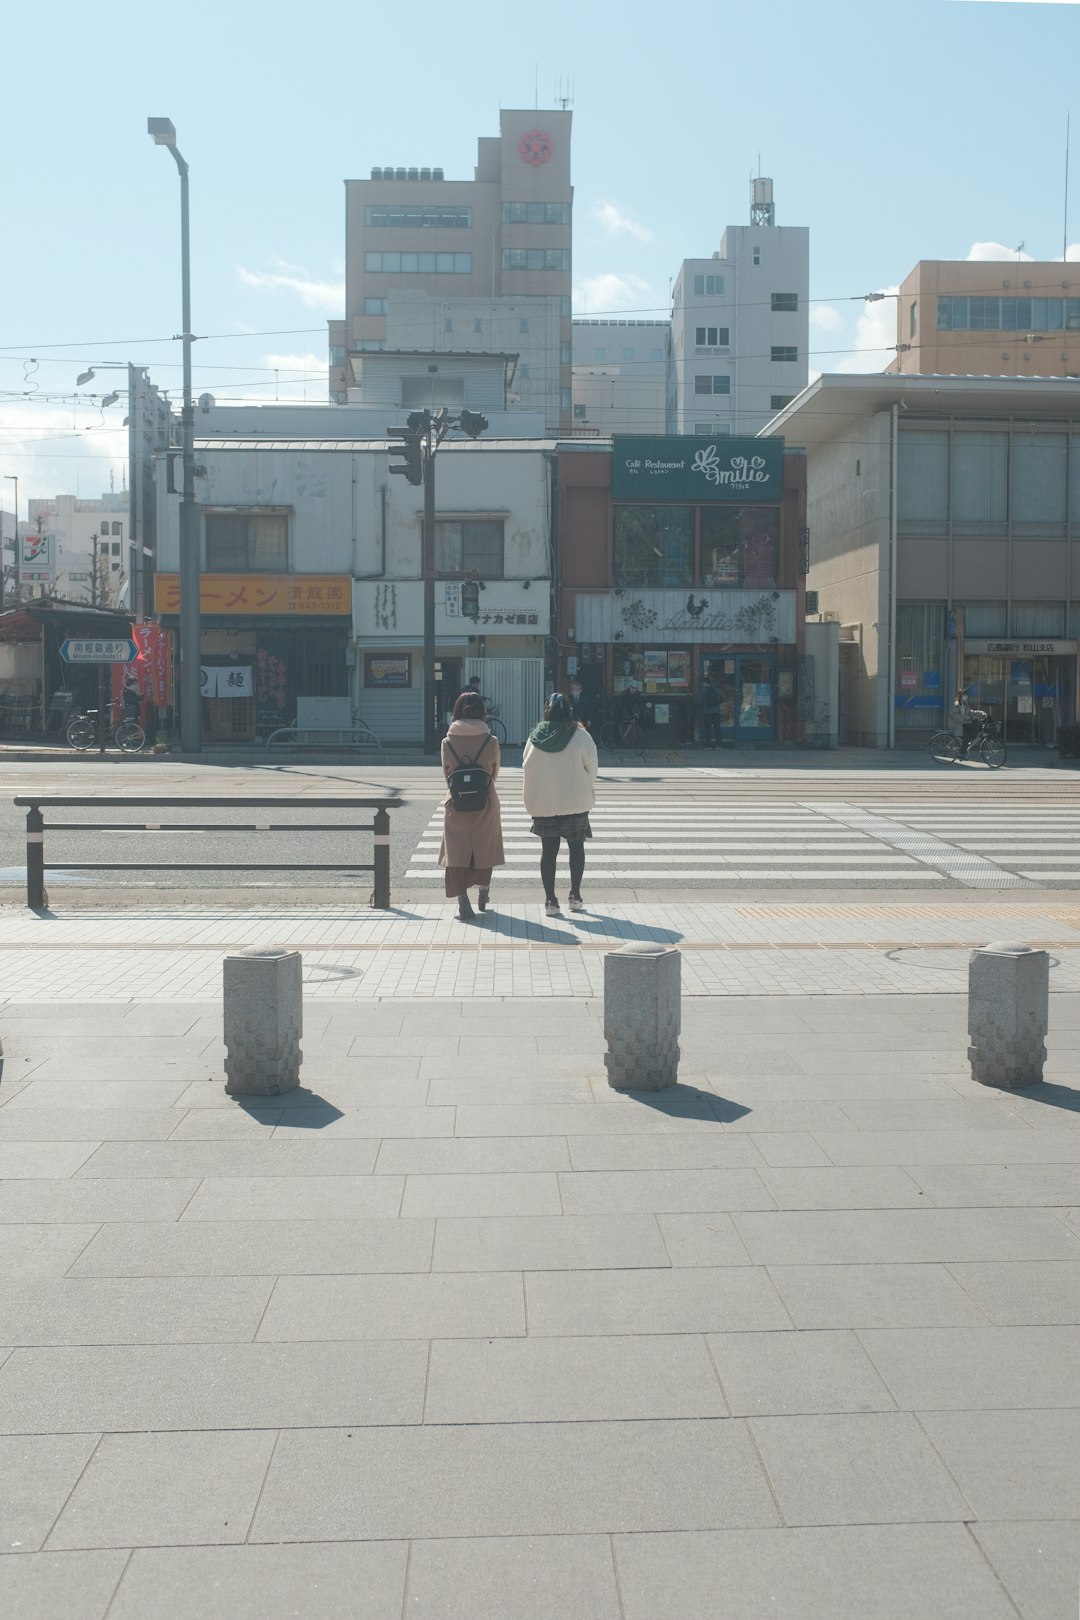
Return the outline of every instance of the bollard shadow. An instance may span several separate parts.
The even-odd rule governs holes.
[[[695,1087],[680,1082],[662,1091],[620,1091],[618,1094],[668,1117],[699,1120],[705,1122],[724,1124],[739,1118],[751,1111],[747,1108]]]
[[[324,1129],[343,1117],[343,1111],[309,1087],[301,1086],[272,1097],[256,1098],[234,1097],[233,1101],[248,1115],[259,1122],[281,1129],[288,1128],[311,1130]]]
[[[1069,1112],[1080,1112],[1080,1090],[1059,1083],[1042,1081],[1027,1087],[1010,1088],[1002,1087],[986,1087],[982,1089],[997,1090],[1003,1099],[1015,1096]]]

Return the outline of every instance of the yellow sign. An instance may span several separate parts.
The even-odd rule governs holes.
[[[351,613],[351,579],[347,576],[232,574],[202,574],[200,584],[200,612],[204,616],[249,615],[347,615]],[[155,576],[155,612],[159,615],[177,615],[180,608],[179,574],[160,573]]]

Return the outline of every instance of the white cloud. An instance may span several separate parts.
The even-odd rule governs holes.
[[[319,280],[300,267],[278,260],[274,271],[256,272],[239,265],[235,267],[237,277],[242,284],[256,291],[272,293],[285,292],[295,295],[305,307],[335,316],[343,313],[345,301],[345,280]]]
[[[304,353],[265,354],[261,362],[265,377],[255,385],[225,384],[215,391],[214,397],[220,405],[255,405],[297,403],[328,404],[327,378],[329,368],[327,356],[310,352]]]
[[[71,403],[45,402],[37,403],[27,400],[0,403],[0,456],[5,470],[18,476],[20,520],[25,521],[28,499],[51,498],[62,493],[94,498],[109,490],[110,471],[120,491],[127,469],[128,433],[121,425],[125,412],[122,403],[103,411],[88,402],[74,411]],[[1,485],[9,532],[14,485],[6,482]]]
[[[827,365],[823,369],[843,373],[870,373],[883,371],[893,358],[897,339],[897,286],[880,289],[885,295],[884,299],[864,304],[856,320],[852,350],[848,354],[837,356],[834,364]]]
[[[1007,261],[1032,261],[1034,256],[1022,250],[1018,252],[1016,247],[1009,248],[993,241],[983,241],[974,243],[966,256],[967,261],[984,261],[988,262]]]
[[[643,311],[649,314],[663,315],[667,307],[666,300],[661,300],[646,280],[632,273],[620,274],[610,272],[584,278],[574,289],[574,313],[596,317],[610,313],[629,310]]]
[[[822,303],[811,304],[809,312],[809,323],[811,327],[823,332],[835,332],[842,329],[844,322],[840,311],[831,305]]]
[[[614,235],[629,235],[642,242],[650,242],[655,239],[652,230],[631,218],[616,205],[609,202],[603,202],[593,206],[593,215],[608,233]]]

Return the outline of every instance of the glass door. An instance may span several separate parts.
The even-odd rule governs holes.
[[[739,655],[737,659],[736,689],[737,695],[736,726],[736,741],[773,741],[776,733],[776,710],[775,691],[776,685],[775,658],[771,656]]]

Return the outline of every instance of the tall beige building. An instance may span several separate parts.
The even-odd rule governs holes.
[[[480,137],[473,180],[446,180],[442,167],[372,167],[369,180],[346,180],[346,317],[330,323],[330,396],[336,403],[422,405],[541,411],[549,431],[568,431],[571,425],[571,247],[572,241],[571,112],[548,110],[502,110],[498,137]],[[476,365],[477,356],[491,356],[491,365]],[[456,365],[456,357],[473,356],[473,363]]]
[[[1000,261],[919,261],[900,286],[897,310],[897,355],[887,371],[927,375],[1080,377],[1080,264],[1063,261],[1035,262],[1011,259]]]

